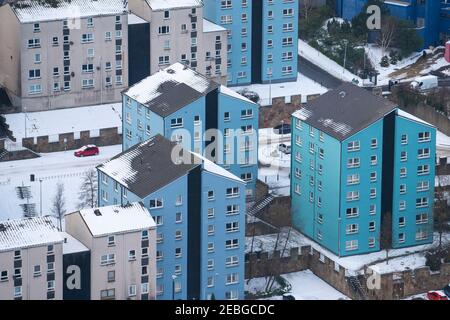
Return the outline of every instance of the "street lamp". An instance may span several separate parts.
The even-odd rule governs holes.
[[[172,300],[175,300],[175,281],[177,278],[177,276],[176,275],[172,275]]]
[[[345,45],[344,57],[343,70],[343,75],[345,72],[346,65],[347,55],[347,47],[349,42],[347,41],[349,40],[344,39],[343,42]]]

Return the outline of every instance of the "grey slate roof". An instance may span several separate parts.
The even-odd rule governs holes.
[[[176,63],[156,73],[137,83],[124,92],[125,95],[135,100],[160,116],[165,117],[173,113],[203,96],[216,89],[221,85],[207,78],[203,75],[187,67],[180,63]]]
[[[309,124],[314,127],[339,140],[344,140],[380,119],[397,108],[397,105],[384,98],[375,95],[364,89],[349,83],[345,83],[337,88],[328,92],[307,104],[306,106],[293,113],[293,116]]]
[[[156,191],[171,182],[185,175],[191,170],[199,165],[197,160],[192,160],[190,164],[174,164],[171,158],[172,149],[177,144],[168,140],[160,135],[158,135],[121,153],[110,160],[98,166],[97,169],[106,174],[123,185],[129,190],[141,198],[143,198]],[[193,157],[191,153],[188,154]]]

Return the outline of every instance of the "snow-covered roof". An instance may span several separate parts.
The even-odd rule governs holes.
[[[89,249],[78,240],[69,234],[65,232],[61,232],[61,236],[64,238],[63,249],[63,254],[71,254],[81,252],[89,251]]]
[[[206,32],[212,32],[225,31],[227,30],[223,27],[210,21],[206,19],[203,19],[203,31]]]
[[[11,5],[16,15],[20,22],[24,23],[70,19],[99,16],[104,16],[120,14],[127,11],[123,0],[54,0],[57,4],[55,7],[44,1],[27,0],[20,0]]]
[[[116,181],[141,198],[145,197],[165,186],[175,180],[185,175],[191,170],[199,165],[193,158],[190,164],[175,164],[172,158],[172,150],[177,144],[168,140],[160,135],[156,136],[140,144],[134,146],[97,167],[101,171]]]
[[[219,87],[219,84],[207,78],[203,75],[180,63],[176,63],[140,81],[128,89],[124,94],[146,106],[154,112],[164,117],[173,113],[181,108],[205,95],[209,92]]]
[[[220,87],[220,91],[221,93],[229,96],[246,102],[251,103],[256,105],[257,104],[242,95],[231,89],[225,86],[221,85]]]
[[[398,110],[397,114],[402,117],[418,122],[429,126],[433,127],[435,126],[431,124],[409,113],[403,110],[399,109]]]
[[[52,221],[51,217],[47,216],[43,217],[25,218],[22,219],[8,220],[0,222],[0,252],[24,248],[34,247],[63,242],[63,238]]]
[[[177,9],[184,8],[197,7],[201,7],[203,3],[199,0],[147,0],[148,5],[155,11],[162,10]]]
[[[203,169],[211,173],[233,180],[240,182],[245,184],[245,182],[227,170],[211,161],[199,154],[195,153],[193,153],[194,155],[202,160],[203,164]]]
[[[349,83],[345,83],[335,89],[330,91],[310,102],[299,110],[293,113],[293,116],[303,121],[333,137],[341,141],[349,137],[382,118],[389,113],[396,109],[396,105],[388,100],[373,94],[364,89]]]
[[[128,16],[128,23],[129,25],[138,24],[148,23],[147,21],[140,17],[135,14],[131,13],[129,13]]]
[[[112,234],[136,232],[137,231],[154,228],[156,225],[148,210],[144,206],[142,203],[134,203],[124,206],[110,206],[93,209],[85,209],[71,214],[79,214],[87,226],[94,237],[100,237]]]

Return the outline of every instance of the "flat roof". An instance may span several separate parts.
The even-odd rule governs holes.
[[[148,4],[152,9],[156,11],[159,10],[178,9],[183,8],[198,7],[202,7],[202,2],[199,0],[146,0]]]

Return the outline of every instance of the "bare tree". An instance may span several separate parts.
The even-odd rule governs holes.
[[[444,232],[449,228],[448,223],[450,219],[450,208],[448,204],[447,200],[445,196],[445,190],[444,185],[443,176],[437,175],[438,185],[436,188],[435,193],[436,200],[434,212],[434,229],[438,232],[439,236],[439,250],[442,250],[442,236]]]
[[[83,181],[81,185],[78,199],[80,201],[78,205],[79,209],[89,208],[93,208],[97,206],[97,194],[98,190],[97,177],[97,173],[93,168],[84,174]]]
[[[51,209],[54,215],[58,220],[59,224],[59,230],[62,231],[62,220],[64,216],[66,211],[65,206],[64,187],[64,183],[58,183],[56,193],[53,199],[52,205],[53,205],[52,209]]]
[[[303,14],[304,17],[307,22],[310,13],[314,6],[314,0],[302,0],[301,3],[301,7]]]
[[[382,20],[381,28],[380,33],[378,40],[378,44],[380,45],[382,52],[382,56],[385,56],[385,52],[390,46],[392,42],[395,37],[396,32],[398,28],[398,22],[394,17],[390,16],[385,16]]]

